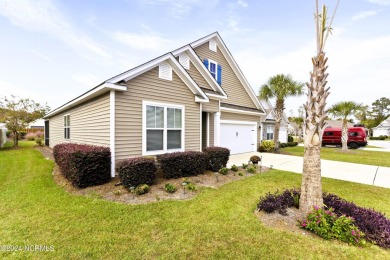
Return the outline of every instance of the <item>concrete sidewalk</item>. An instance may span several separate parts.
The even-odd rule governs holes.
[[[327,160],[321,160],[322,177],[326,177],[341,180],[383,187],[390,188],[390,167],[383,167],[350,163]],[[272,166],[275,170],[276,169],[298,173],[302,173],[303,163],[303,157],[268,153],[248,153],[233,155],[231,155],[228,163],[228,167],[234,164],[240,166],[244,163],[248,163],[250,156],[255,155],[262,156],[262,165],[268,167]]]

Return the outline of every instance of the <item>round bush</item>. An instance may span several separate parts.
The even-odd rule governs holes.
[[[117,171],[120,179],[124,187],[128,189],[131,187],[135,187],[144,184],[152,185],[156,178],[156,174],[157,168],[154,159],[148,158],[139,157],[137,158],[132,158],[119,162],[116,167],[116,171]]]

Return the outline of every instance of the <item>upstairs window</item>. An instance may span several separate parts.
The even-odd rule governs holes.
[[[70,139],[70,115],[65,115],[64,118],[64,139]]]
[[[203,64],[204,62],[205,67],[209,70],[210,74],[212,75],[219,85],[221,85],[222,75],[222,66],[216,62],[210,59],[204,59]]]

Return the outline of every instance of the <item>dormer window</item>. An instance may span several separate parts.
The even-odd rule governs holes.
[[[220,86],[221,85],[222,73],[222,66],[216,62],[212,60],[208,59],[204,59],[203,63],[204,63],[205,66],[209,71],[212,76],[217,82]]]

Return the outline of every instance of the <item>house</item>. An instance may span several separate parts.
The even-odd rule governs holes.
[[[6,125],[5,123],[0,123],[0,149],[5,144],[7,140],[7,136],[6,134],[7,130]]]
[[[275,112],[274,108],[270,102],[270,101],[263,100],[259,100],[265,112],[265,115],[261,117],[261,139],[266,140],[273,140],[275,131],[275,121],[276,123],[275,116]],[[282,122],[281,120],[279,131],[279,141],[282,143],[287,143],[288,139],[288,127],[289,123],[285,113],[283,113]]]
[[[343,121],[341,120],[325,120],[325,126],[324,128],[328,127],[335,128],[342,128],[343,126]],[[347,128],[350,128],[354,126],[354,124],[349,122],[347,122]]]
[[[29,124],[27,128],[30,129],[44,129],[44,120],[42,119],[37,119],[37,120]]]
[[[390,117],[388,118],[380,123],[380,124],[372,129],[373,131],[373,135],[374,137],[378,137],[382,135],[383,136],[390,136]]]
[[[111,174],[115,176],[115,162],[131,157],[153,155],[177,151],[199,151],[208,146],[221,146],[229,148],[233,154],[256,151],[260,141],[260,119],[265,113],[257,97],[220,36],[215,32],[180,48],[156,58],[111,78],[49,113],[45,118],[45,144],[51,147],[64,142],[80,143],[110,147],[112,154],[112,163]]]

